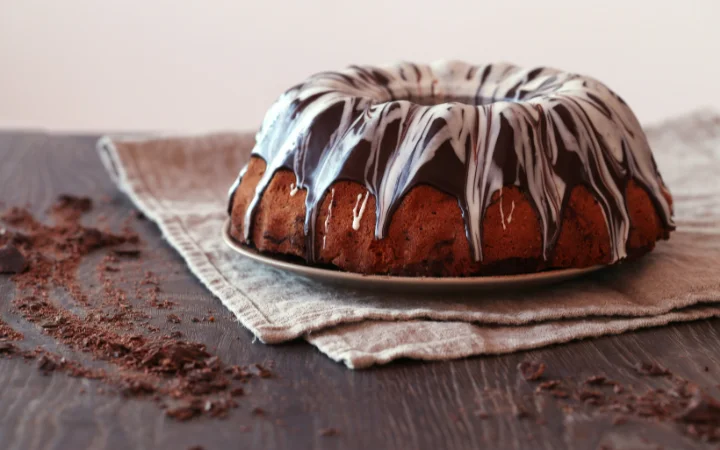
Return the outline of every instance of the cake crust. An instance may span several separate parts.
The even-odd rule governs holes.
[[[392,216],[386,238],[375,240],[374,230],[376,205],[374,196],[358,183],[338,180],[328,190],[321,201],[314,229],[317,263],[352,272],[409,276],[454,277],[525,273],[550,269],[579,268],[611,263],[610,238],[602,209],[588,189],[581,185],[575,187],[564,210],[559,236],[550,258],[543,260],[541,231],[537,214],[525,193],[515,186],[506,186],[492,194],[492,200],[483,219],[483,261],[475,261],[468,242],[461,211],[455,198],[428,185],[418,185],[407,193]],[[250,241],[245,239],[246,212],[267,166],[263,159],[253,156],[233,199],[231,215],[231,235],[237,240],[262,252],[305,258],[307,241],[304,230],[306,191],[302,189],[293,190],[297,179],[292,171],[278,170],[265,190],[253,216]],[[625,193],[631,224],[627,246],[628,258],[635,258],[652,250],[659,239],[666,239],[669,235],[646,191],[635,180],[629,180]],[[366,195],[368,200],[355,230],[352,224]]]

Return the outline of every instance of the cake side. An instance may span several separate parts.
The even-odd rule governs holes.
[[[603,210],[588,189],[581,184],[574,188],[564,209],[559,236],[551,258],[543,259],[540,220],[527,195],[515,186],[506,186],[494,193],[482,221],[484,258],[479,262],[473,258],[458,200],[428,185],[415,186],[402,199],[392,216],[385,239],[376,240],[374,232],[376,213],[375,198],[359,183],[337,180],[326,192],[319,204],[314,230],[316,263],[331,265],[343,270],[368,274],[386,274],[410,276],[465,276],[532,272],[553,268],[577,268],[612,262],[610,238]],[[253,216],[249,242],[245,238],[246,212],[266,168],[264,159],[253,156],[233,199],[231,233],[234,238],[263,252],[290,255],[304,258],[307,253],[304,229],[306,190],[294,189],[296,178],[292,171],[278,169],[265,189]],[[632,180],[627,185],[625,194],[631,225],[627,245],[628,259],[651,251],[658,239],[667,238],[669,233],[645,189]]]

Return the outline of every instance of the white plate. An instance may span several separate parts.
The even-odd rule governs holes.
[[[525,274],[513,275],[466,277],[412,277],[381,275],[368,275],[316,267],[289,261],[263,254],[239,243],[229,234],[230,220],[228,219],[225,224],[222,232],[224,240],[229,247],[241,255],[263,264],[324,283],[340,284],[349,287],[367,289],[413,291],[461,291],[485,289],[522,289],[556,283],[584,275],[606,267],[601,265],[578,269],[565,269]]]

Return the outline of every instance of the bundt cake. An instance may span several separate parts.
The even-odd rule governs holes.
[[[319,73],[285,92],[267,112],[249,161],[230,190],[231,235],[240,242],[266,253],[296,256],[311,264],[366,274],[387,274],[409,276],[467,276],[507,274],[611,264],[647,253],[674,228],[671,213],[671,198],[660,177],[647,140],[634,114],[623,100],[603,84],[591,78],[547,68],[523,69],[509,64],[473,65],[460,62],[438,62],[428,65],[405,63],[383,67],[351,67],[343,71]]]

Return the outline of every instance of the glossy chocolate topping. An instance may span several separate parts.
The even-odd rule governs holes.
[[[482,222],[493,193],[506,185],[515,185],[525,192],[538,215],[542,231],[544,259],[549,258],[560,231],[561,219],[572,188],[582,183],[593,194],[603,209],[611,241],[613,262],[625,257],[630,224],[624,193],[627,182],[633,178],[647,190],[666,228],[673,228],[670,206],[662,193],[662,182],[645,136],[634,114],[619,96],[594,79],[548,68],[522,69],[511,64],[476,65],[445,61],[426,65],[405,63],[384,67],[351,67],[343,71],[320,73],[285,92],[268,111],[252,154],[265,160],[268,165],[245,215],[245,239],[250,240],[253,213],[277,169],[292,169],[297,179],[294,187],[307,190],[305,227],[307,259],[313,261],[316,246],[314,240],[318,206],[333,183],[342,180],[359,182],[376,198],[375,238],[383,239],[393,214],[405,194],[417,184],[427,184],[457,198],[475,260],[482,260]],[[245,167],[230,191],[230,204],[244,172]]]

